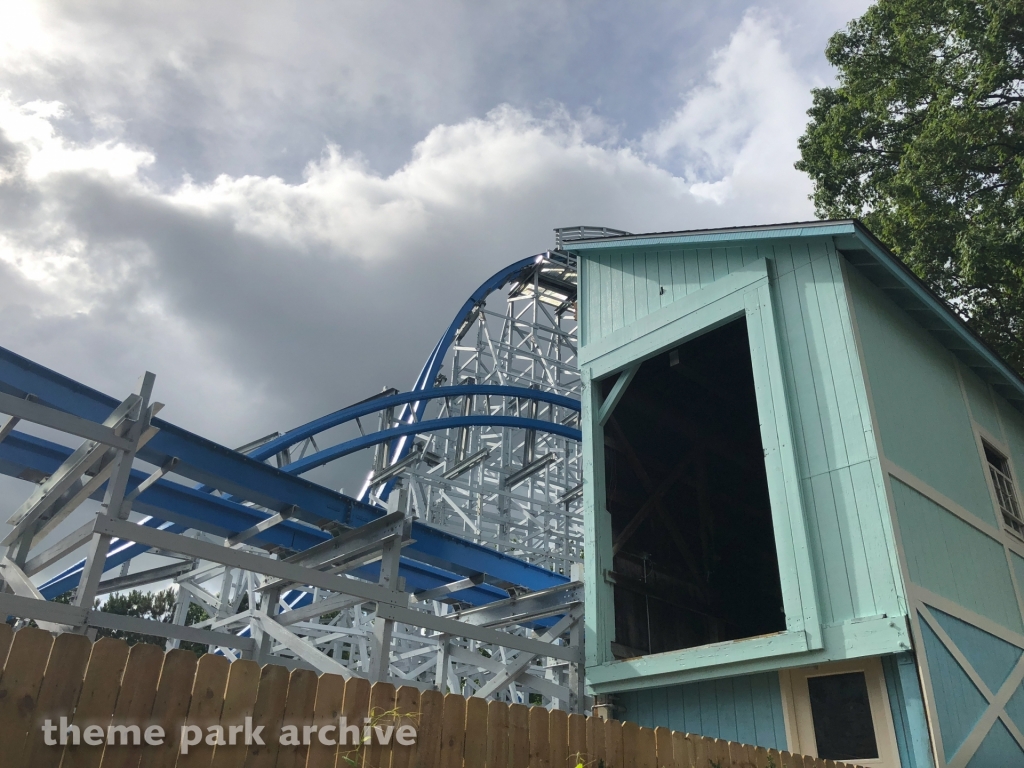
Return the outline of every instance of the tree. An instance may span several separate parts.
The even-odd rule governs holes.
[[[144,592],[134,589],[125,594],[113,592],[101,606],[99,599],[95,599],[94,608],[102,612],[163,622],[172,622],[178,593],[173,587],[159,592]],[[142,642],[164,645],[165,639],[155,635],[147,635],[119,630],[101,629],[96,633],[101,636],[123,639],[130,645]],[[193,602],[189,606],[185,624],[190,625],[206,620],[210,617],[201,606]],[[203,655],[207,649],[206,645],[182,641],[178,647]],[[73,597],[74,592],[67,592],[55,598],[55,602],[70,603]]]
[[[882,240],[1018,371],[1024,371],[1024,38],[1024,0],[881,0],[829,40],[825,55],[838,71],[837,87],[814,89],[809,125],[799,141],[801,159],[795,166],[810,175],[815,188],[812,197],[819,217],[861,219]]]

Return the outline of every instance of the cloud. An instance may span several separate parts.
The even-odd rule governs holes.
[[[644,136],[642,144],[651,157],[671,167],[691,182],[691,195],[721,203],[737,196],[782,196],[784,207],[799,210],[799,201],[811,192],[809,180],[788,171],[799,156],[796,143],[806,121],[805,114],[811,104],[809,80],[796,71],[783,47],[773,19],[758,11],[748,11],[726,47],[715,53],[707,80],[686,94],[679,109],[670,118]]]
[[[389,386],[407,387],[458,305],[485,277],[511,261],[552,246],[552,227],[583,223],[651,231],[810,218],[806,181],[792,169],[795,141],[802,128],[807,85],[792,68],[769,17],[748,13],[725,47],[711,58],[704,80],[684,93],[677,112],[637,143],[618,138],[615,123],[603,120],[600,111],[530,110],[505,104],[479,115],[436,125],[420,137],[396,171],[378,172],[367,158],[327,142],[295,180],[268,174],[220,174],[205,181],[182,177],[169,184],[151,176],[161,154],[108,127],[82,132],[81,125],[98,125],[95,114],[78,115],[68,104],[0,98],[0,344],[117,396],[125,393],[143,369],[155,370],[165,418],[234,445],[317,416]]]

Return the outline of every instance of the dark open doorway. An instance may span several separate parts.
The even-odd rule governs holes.
[[[605,471],[607,498],[615,544],[614,564],[616,633],[615,656],[622,657],[661,652],[772,633],[786,629],[746,322],[740,318],[643,363],[605,426]],[[614,384],[615,376],[601,382],[606,397]]]

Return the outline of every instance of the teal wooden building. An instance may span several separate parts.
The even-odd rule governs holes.
[[[563,244],[580,258],[580,364],[584,382],[586,636],[588,685],[622,719],[873,766],[1024,766],[1024,532],[1018,478],[1024,470],[1024,382],[858,222],[844,221],[597,238]]]

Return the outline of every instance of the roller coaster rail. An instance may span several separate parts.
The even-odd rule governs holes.
[[[556,250],[516,262],[487,280],[465,303],[431,353],[410,393],[392,390],[233,451],[159,419],[152,397],[155,377],[147,372],[130,395],[119,401],[0,348],[0,412],[10,416],[0,428],[0,472],[37,484],[9,522],[13,528],[2,542],[0,612],[54,631],[120,630],[207,645],[212,652],[415,686],[582,711],[587,707],[583,679],[582,587],[576,577],[582,557],[581,462],[575,310],[576,263],[573,255]],[[179,589],[172,623],[105,614],[93,606],[98,594],[173,581]],[[356,499],[301,477],[304,473],[360,451],[372,453],[364,486]],[[60,443],[14,429],[22,420],[63,435]],[[191,603],[201,604],[209,619],[186,626]],[[89,499],[99,503],[90,517],[81,506]],[[362,420],[376,416],[377,429],[368,432]],[[69,605],[53,599],[72,593]],[[85,441],[73,450],[67,438]]]

